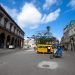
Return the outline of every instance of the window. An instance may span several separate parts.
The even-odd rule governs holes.
[[[5,28],[8,21],[8,19],[6,18],[4,18],[4,24]]]

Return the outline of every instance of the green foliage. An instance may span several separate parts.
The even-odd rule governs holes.
[[[55,41],[56,39],[57,38],[53,37],[51,32],[50,31],[50,26],[47,26],[46,29],[48,29],[44,32],[42,32],[42,31],[38,33],[35,35],[33,35],[34,40],[35,38],[36,44],[44,44]]]

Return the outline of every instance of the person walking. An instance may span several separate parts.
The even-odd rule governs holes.
[[[50,46],[48,46],[47,51],[49,54],[50,52]]]
[[[50,59],[53,59],[53,50],[51,46],[50,49]]]

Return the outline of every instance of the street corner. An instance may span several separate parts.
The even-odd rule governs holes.
[[[53,61],[43,61],[39,63],[37,67],[43,69],[48,69],[53,70],[58,68],[58,63]]]

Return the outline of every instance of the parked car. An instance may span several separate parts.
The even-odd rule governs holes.
[[[14,45],[9,45],[9,49],[14,49],[15,48]]]

